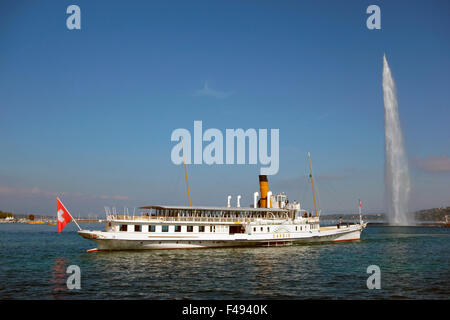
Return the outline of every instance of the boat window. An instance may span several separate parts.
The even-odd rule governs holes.
[[[140,225],[135,225],[134,227],[134,231],[137,232],[141,232],[142,230],[142,226]]]
[[[187,226],[187,232],[193,232],[193,226]]]
[[[181,232],[181,226],[177,225],[179,226],[175,226],[175,232]]]
[[[149,232],[155,232],[155,225],[149,225]]]
[[[253,231],[256,232],[256,227],[255,228],[254,226]]]
[[[263,231],[263,227],[261,227],[261,233]]]
[[[162,228],[162,232],[168,232],[168,228],[169,230],[168,225],[163,225]]]
[[[120,225],[120,231],[127,231],[127,225]]]
[[[205,232],[205,226],[199,226],[199,232]]]
[[[245,228],[240,225],[234,225],[229,227],[229,234],[241,233],[245,233]]]

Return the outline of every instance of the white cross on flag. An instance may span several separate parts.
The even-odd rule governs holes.
[[[59,199],[60,198],[56,198],[57,206],[57,217],[58,229],[58,233],[60,233],[66,225],[70,222],[71,218],[71,216],[67,209],[66,209],[62,203]]]

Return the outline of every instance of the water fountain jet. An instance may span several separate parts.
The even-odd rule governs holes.
[[[410,190],[410,181],[408,165],[399,118],[398,107],[395,84],[385,54],[383,57],[383,89],[385,117],[385,191],[387,203],[387,213],[389,224],[394,225],[409,225],[414,224],[413,217],[408,214],[408,206]]]

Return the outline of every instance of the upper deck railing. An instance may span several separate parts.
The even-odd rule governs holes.
[[[274,223],[284,221],[292,220],[287,217],[283,218],[279,217],[225,217],[221,216],[215,217],[204,217],[200,216],[196,217],[190,216],[177,216],[173,217],[169,216],[141,216],[123,215],[111,214],[107,216],[107,221],[126,221],[149,222],[194,222],[233,223],[237,222],[240,223],[249,223],[258,221],[263,220],[268,223],[272,222]],[[318,221],[318,218],[314,217],[310,217],[306,218],[300,218],[311,222]]]

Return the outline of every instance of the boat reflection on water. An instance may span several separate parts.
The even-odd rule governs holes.
[[[67,290],[66,281],[67,280],[66,267],[70,264],[63,258],[58,258],[55,258],[52,270],[51,285],[52,288],[51,293],[52,299],[56,299],[61,296],[61,293],[66,293],[68,289]]]

